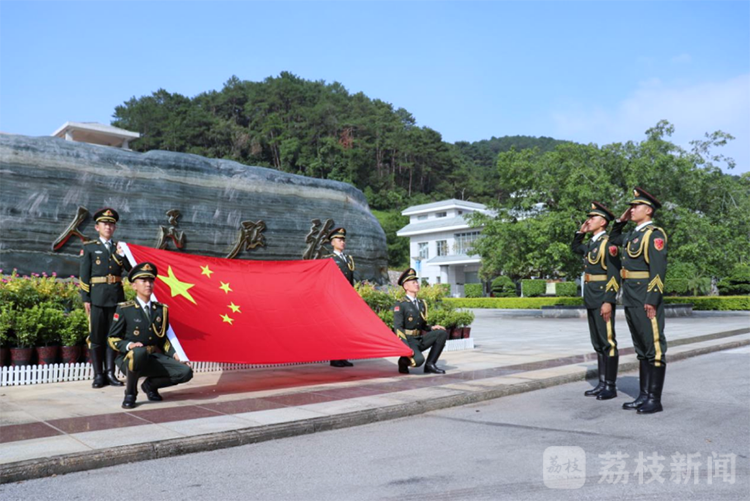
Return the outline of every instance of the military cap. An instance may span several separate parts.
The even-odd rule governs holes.
[[[340,238],[344,240],[346,239],[346,229],[342,227],[340,227],[333,229],[328,235],[328,239],[329,241],[333,239],[334,238]]]
[[[416,271],[412,268],[409,268],[403,272],[400,276],[397,283],[402,287],[406,282],[414,280],[418,280]]]
[[[152,263],[146,262],[142,262],[134,266],[129,273],[128,276],[129,281],[132,282],[138,278],[148,278],[155,279],[157,274],[157,267]]]
[[[116,210],[109,208],[104,208],[97,211],[94,215],[94,220],[97,222],[103,222],[116,223],[119,219],[119,215]]]
[[[628,203],[631,205],[638,205],[643,204],[648,205],[655,209],[661,208],[662,205],[661,202],[652,195],[643,189],[639,187],[635,187],[633,193],[635,198]]]
[[[609,222],[615,219],[614,214],[605,206],[598,202],[595,201],[591,203],[590,209],[587,215],[590,217],[595,216],[599,216],[603,218],[608,222]]]

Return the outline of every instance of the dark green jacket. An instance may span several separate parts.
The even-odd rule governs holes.
[[[408,298],[403,301],[397,302],[394,307],[394,324],[393,328],[399,338],[405,339],[407,335],[418,335],[418,331],[430,331],[431,327],[426,323],[427,313],[426,303],[422,300],[418,299],[419,308]]]
[[[627,222],[616,222],[609,240],[622,248],[622,265],[624,270],[636,272],[647,272],[649,278],[629,279],[623,279],[623,305],[630,307],[642,306],[646,304],[657,306],[662,303],[664,290],[664,282],[667,269],[667,239],[666,232],[652,223],[638,230],[622,233]]]
[[[122,282],[100,283],[92,282],[92,278],[101,278],[109,276],[121,277],[124,271],[128,271],[132,268],[128,260],[116,254],[117,242],[113,241],[109,252],[99,238],[85,242],[81,254],[79,278],[80,282],[80,291],[83,302],[89,302],[93,305],[103,307],[114,307],[125,299]]]
[[[601,307],[604,302],[616,304],[616,297],[620,287],[620,274],[621,264],[619,247],[609,241],[609,237],[605,234],[601,236],[595,241],[591,240],[583,244],[584,233],[576,232],[571,246],[574,253],[583,255],[584,272],[589,275],[595,276],[598,279],[583,283],[584,291],[584,300],[586,308],[592,309]]]
[[[128,355],[127,345],[132,342],[139,342],[152,351],[160,350],[166,355],[172,357],[175,351],[167,336],[169,325],[167,305],[151,301],[150,318],[146,316],[137,299],[118,304],[109,334],[108,343],[113,350]]]
[[[346,254],[346,260],[334,253],[332,253],[326,256],[328,258],[332,258],[350,284],[350,285],[354,285],[354,276],[355,266],[354,261],[351,255]]]

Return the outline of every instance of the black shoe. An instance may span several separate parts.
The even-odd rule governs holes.
[[[106,379],[105,378],[103,374],[96,374],[94,377],[92,384],[92,388],[101,388],[107,385]]]
[[[345,360],[334,360],[330,361],[330,366],[342,368],[343,367],[352,366],[354,365]]]
[[[636,410],[642,406],[646,401],[648,397],[649,374],[648,367],[648,362],[644,360],[640,360],[639,373],[639,380],[640,392],[638,397],[634,401],[625,403],[621,406],[625,410]]]
[[[406,357],[401,357],[398,362],[399,372],[399,373],[404,374],[409,374],[409,368],[410,362],[408,358]]]
[[[163,399],[159,393],[157,388],[153,388],[150,384],[149,377],[143,381],[141,388],[147,396],[149,401],[162,401]]]
[[[619,355],[613,356],[605,356],[604,358],[605,374],[605,388],[596,396],[597,400],[609,400],[617,397],[616,383],[619,361]]]
[[[108,346],[106,349],[105,361],[106,373],[106,380],[105,384],[108,384],[114,386],[121,386],[125,385],[115,376],[115,360],[117,353]]]
[[[658,367],[649,365],[649,387],[647,400],[637,410],[638,414],[650,414],[664,411],[661,402],[661,398],[663,387],[666,367],[663,364]]]
[[[597,352],[597,365],[599,380],[598,384],[593,388],[584,392],[584,396],[589,396],[596,397],[604,389],[605,385],[605,376],[604,359],[604,355]]]
[[[445,371],[439,368],[435,365],[431,363],[425,363],[424,373],[445,374]]]
[[[126,394],[125,396],[121,407],[125,409],[131,409],[136,407],[136,395],[134,395]]]
[[[102,356],[103,350],[98,347],[91,347],[90,350],[90,356],[94,374],[92,385],[93,388],[101,388],[107,385],[107,382],[104,376],[102,368]]]

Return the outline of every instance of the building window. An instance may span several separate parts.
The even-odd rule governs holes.
[[[427,215],[419,215],[418,217],[417,215],[417,220],[420,221],[425,220],[427,219]]]
[[[418,245],[419,257],[423,260],[425,260],[429,258],[429,243],[427,242],[420,242]]]
[[[439,276],[437,277],[436,278],[436,283],[439,284],[441,283],[441,277]]]
[[[458,215],[462,215],[463,213],[463,211],[462,210],[458,210]]]
[[[472,245],[480,235],[480,231],[470,232],[460,233],[454,234],[455,242],[454,246],[456,254],[469,254]]]
[[[437,218],[443,218],[447,216],[447,212],[439,212],[434,216]]]
[[[437,247],[437,256],[444,256],[448,255],[448,247],[446,239],[441,241],[437,241],[436,243]]]

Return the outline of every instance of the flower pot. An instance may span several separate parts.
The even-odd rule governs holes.
[[[89,346],[85,345],[83,346],[82,347],[82,353],[83,359],[85,363],[92,363],[91,360],[90,351]]]
[[[471,327],[464,327],[463,330],[463,338],[465,339],[470,338]]]
[[[12,366],[22,366],[29,365],[30,363],[33,352],[33,348],[10,348],[11,356]]]
[[[42,365],[55,364],[59,350],[59,346],[41,346],[36,348],[38,359],[38,364]]]
[[[77,363],[80,356],[80,346],[62,346],[62,363],[67,364],[73,364]]]
[[[0,347],[0,366],[5,366],[7,362],[9,353],[9,348],[5,347]]]
[[[462,328],[458,327],[454,327],[449,330],[449,339],[460,339],[462,335]]]

